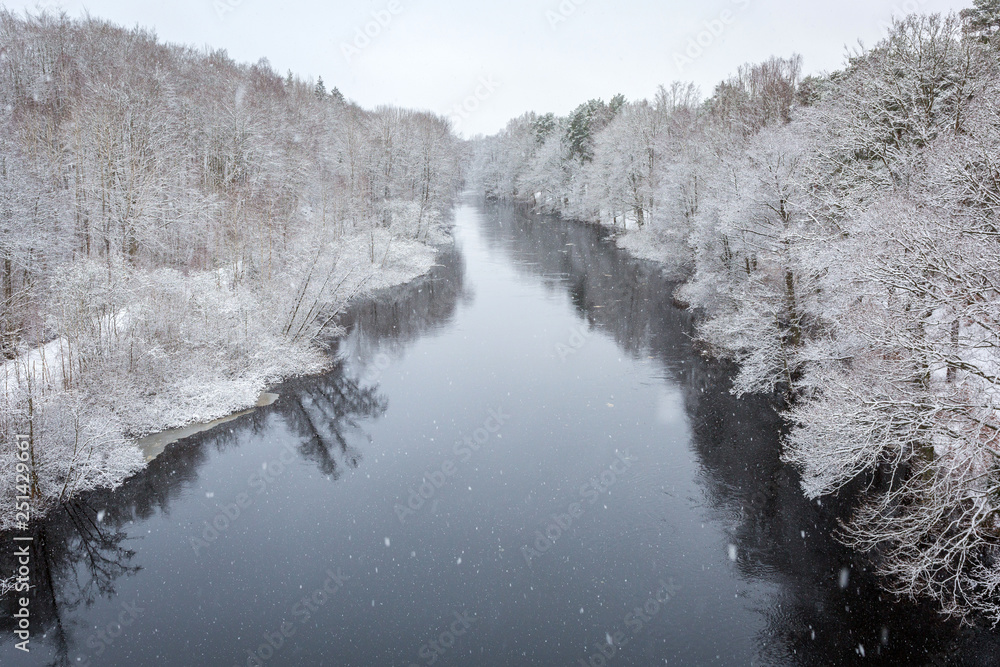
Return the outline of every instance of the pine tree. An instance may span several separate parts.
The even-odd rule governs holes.
[[[961,15],[966,22],[965,31],[985,43],[989,43],[1000,31],[1000,0],[975,0],[974,7],[962,10]]]
[[[547,113],[537,118],[533,123],[533,127],[536,143],[540,145],[544,143],[549,136],[556,128],[558,124],[554,113]]]

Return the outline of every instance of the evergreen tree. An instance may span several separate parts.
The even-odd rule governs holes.
[[[537,118],[533,123],[533,127],[536,143],[541,146],[556,128],[558,124],[554,113],[547,113]]]
[[[827,83],[824,78],[810,75],[804,78],[799,85],[795,95],[796,103],[802,106],[812,106],[818,103],[822,98],[823,87]]]
[[[974,7],[962,10],[961,15],[966,22],[965,29],[967,33],[979,39],[985,43],[989,43],[1000,31],[1000,0],[975,0]]]

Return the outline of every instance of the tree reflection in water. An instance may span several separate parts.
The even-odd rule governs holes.
[[[387,400],[377,394],[377,387],[362,388],[357,380],[344,376],[344,365],[342,361],[319,379],[295,380],[283,384],[278,390],[282,396],[278,409],[290,429],[306,441],[298,448],[304,458],[315,463],[323,474],[334,480],[340,479],[343,467],[358,468],[362,459],[362,452],[348,441],[348,432],[361,430],[359,420],[377,418],[387,410]]]
[[[344,355],[370,352],[378,346],[399,350],[425,332],[451,318],[462,295],[464,271],[461,255],[455,249],[443,250],[430,274],[409,285],[383,293],[355,306],[343,316],[352,350],[344,351],[344,341],[331,343],[332,368],[320,375],[290,380],[273,389],[280,400],[223,425],[169,445],[159,457],[115,491],[97,490],[56,508],[44,521],[32,524],[31,561],[32,572],[31,609],[32,652],[39,650],[38,643],[47,644],[52,666],[74,666],[87,649],[82,640],[93,628],[73,630],[78,624],[67,620],[75,610],[92,606],[99,598],[114,599],[118,580],[141,571],[134,549],[129,548],[128,525],[170,513],[171,503],[196,482],[210,452],[231,449],[273,427],[272,419],[279,419],[302,440],[298,453],[333,481],[340,478],[344,470],[358,468],[364,456],[356,444],[365,440],[362,422],[380,417],[389,406],[377,383],[362,379],[345,364]],[[3,643],[14,642],[16,595],[12,592],[0,600],[0,635]],[[14,572],[17,563],[12,549],[0,549],[0,572]],[[12,536],[0,534],[0,544],[12,544]]]
[[[729,393],[731,366],[702,357],[692,342],[692,314],[674,307],[672,297],[677,283],[654,264],[638,261],[615,249],[605,230],[534,213],[522,207],[488,203],[483,235],[490,247],[510,254],[519,270],[536,275],[554,291],[566,290],[581,316],[637,359],[655,359],[682,389],[693,438],[692,447],[701,469],[699,481],[707,491],[713,518],[726,528],[737,557],[735,567],[747,585],[764,584],[757,611],[765,620],[765,628],[757,638],[759,664],[829,665],[836,664],[995,665],[1000,654],[1000,639],[987,629],[964,629],[941,619],[928,607],[884,593],[867,562],[832,538],[840,519],[849,515],[853,507],[851,490],[818,503],[806,501],[800,489],[798,474],[780,461],[781,409],[770,397],[736,398]],[[841,574],[846,567],[848,586],[841,589]]]
[[[65,620],[68,613],[81,607],[90,607],[100,596],[109,597],[115,594],[115,582],[119,577],[137,572],[141,568],[132,562],[136,552],[126,547],[126,532],[91,505],[86,497],[63,504],[49,515],[45,521],[34,524],[30,531],[30,561],[32,584],[30,613],[33,642],[43,635],[53,648],[54,664],[69,666],[72,634]],[[3,598],[0,631],[6,640],[13,636],[16,625],[12,617],[16,610],[15,594]],[[17,569],[13,549],[3,549],[0,558],[2,572],[11,572]],[[4,544],[13,544],[9,536],[0,536]]]
[[[701,358],[691,340],[691,314],[671,306],[674,283],[653,264],[633,261],[602,238],[604,231],[503,207],[488,207],[481,231],[487,246],[514,258],[510,265],[537,278],[555,294],[567,293],[580,316],[634,358],[653,362],[680,388],[691,433],[691,451],[698,464],[698,482],[705,491],[708,517],[723,527],[736,559],[733,564],[749,616],[763,619],[754,663],[814,665],[858,663],[995,665],[997,639],[987,631],[961,631],[920,606],[887,598],[860,560],[830,537],[839,519],[851,511],[850,493],[812,504],[801,495],[797,474],[779,461],[781,423],[777,408],[768,398],[737,399],[728,393],[730,368]],[[57,664],[70,665],[80,642],[72,611],[116,594],[114,585],[141,566],[127,536],[129,523],[167,514],[184,489],[195,486],[211,452],[237,448],[279,422],[299,438],[299,456],[334,481],[365,461],[365,425],[388,409],[371,362],[379,355],[400,356],[411,342],[449,321],[466,294],[462,256],[451,250],[426,279],[355,306],[342,320],[350,333],[330,351],[338,359],[328,374],[289,381],[276,388],[281,400],[221,427],[170,446],[152,465],[115,492],[97,492],[53,513],[45,523],[35,526],[34,637],[49,643]],[[9,612],[0,621],[5,643],[12,637]],[[9,572],[13,565],[5,549],[0,566]],[[846,589],[839,586],[845,566],[849,573]],[[3,601],[5,613],[14,610],[10,599]],[[664,512],[673,500],[664,496]]]

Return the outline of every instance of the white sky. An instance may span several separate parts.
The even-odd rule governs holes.
[[[462,134],[493,133],[526,111],[566,113],[587,99],[623,93],[629,99],[651,97],[659,84],[677,80],[694,81],[706,96],[716,84],[744,62],[802,53],[807,73],[840,68],[847,46],[878,41],[889,19],[912,11],[945,12],[971,5],[973,0],[826,0],[819,2],[780,0],[507,0],[500,2],[441,0],[358,0],[354,1],[260,0],[35,0],[3,3],[12,11],[57,6],[76,17],[84,11],[129,26],[137,24],[154,29],[161,40],[225,49],[238,61],[254,62],[265,56],[280,73],[290,69],[306,78],[322,76],[329,89],[336,85],[349,98],[368,108],[385,102],[455,116]],[[367,26],[374,37],[349,58],[343,52]],[[676,62],[698,35],[705,46],[687,63]],[[466,105],[476,110],[455,113],[455,107],[478,92],[480,99]],[[373,12],[380,13],[384,27],[374,23]]]

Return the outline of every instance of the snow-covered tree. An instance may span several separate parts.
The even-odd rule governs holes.
[[[618,238],[623,247],[688,269],[678,297],[698,309],[700,337],[711,351],[740,362],[733,389],[738,394],[784,389],[789,406],[785,459],[799,469],[809,498],[838,492],[861,480],[857,511],[844,525],[841,539],[871,554],[891,591],[935,599],[944,613],[967,620],[978,614],[1000,620],[1000,324],[1000,245],[1000,75],[996,50],[1000,11],[995,0],[976,0],[974,8],[957,15],[914,15],[895,21],[886,37],[871,48],[851,52],[842,71],[802,78],[799,56],[743,66],[702,104],[692,87],[679,84],[661,88],[653,102],[607,105],[594,99],[564,118],[525,116],[499,135],[478,141],[472,177],[490,196],[526,201],[542,209],[594,223],[637,228]]]
[[[265,59],[251,65],[236,63],[223,51],[203,51],[162,43],[148,30],[124,29],[92,17],[74,21],[63,15],[18,16],[0,9],[0,443],[10,443],[18,432],[31,434],[36,515],[86,489],[116,485],[144,463],[133,439],[152,431],[220,417],[253,404],[265,385],[290,375],[318,370],[330,360],[321,353],[322,338],[336,332],[335,316],[353,294],[401,281],[428,270],[443,234],[440,222],[461,180],[460,146],[443,117],[393,108],[368,111],[325,94],[325,85],[277,75]],[[0,496],[10,498],[14,452],[0,448]],[[0,507],[0,530],[12,520],[9,503]]]

